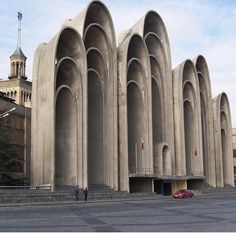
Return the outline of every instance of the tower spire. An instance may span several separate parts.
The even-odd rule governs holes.
[[[27,57],[24,54],[21,49],[21,26],[22,14],[21,12],[17,12],[18,24],[18,34],[17,43],[17,47],[15,51],[10,57],[10,74],[8,78],[11,79],[15,78],[19,79],[23,79],[26,80],[27,78],[25,74],[26,66],[26,61]]]
[[[17,12],[18,22],[18,37],[17,44],[17,48],[21,48],[21,23],[22,17],[23,17],[21,12]]]

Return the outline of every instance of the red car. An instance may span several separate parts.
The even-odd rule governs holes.
[[[175,198],[188,198],[188,197],[192,198],[194,195],[194,194],[191,190],[185,189],[180,189],[180,190],[172,194],[172,197]]]

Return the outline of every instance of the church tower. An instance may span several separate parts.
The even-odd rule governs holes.
[[[1,80],[0,83],[0,91],[4,93],[6,97],[10,98],[14,100],[16,104],[30,108],[31,108],[31,98],[32,86],[32,82],[28,81],[27,80],[27,76],[25,75],[26,65],[26,61],[27,57],[24,54],[21,49],[21,27],[22,13],[18,11],[17,15],[18,21],[18,31],[17,46],[15,51],[10,57],[10,73],[8,77],[8,80]]]
[[[0,81],[0,91],[4,93],[6,97],[10,98],[14,100],[16,104],[30,108],[31,108],[31,100],[32,86],[32,82],[28,81],[27,82],[26,69],[26,62],[27,58],[22,51],[21,46],[21,27],[22,13],[18,11],[17,15],[18,21],[18,30],[17,47],[15,51],[10,57],[10,73],[8,77],[8,80],[4,80]]]
[[[10,56],[10,74],[8,78],[11,79],[15,78],[22,79],[26,80],[27,78],[25,75],[26,61],[27,57],[24,54],[21,49],[21,27],[22,13],[20,12],[18,12],[18,33],[17,48],[14,53]]]

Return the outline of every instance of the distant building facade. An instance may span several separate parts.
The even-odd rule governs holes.
[[[26,183],[30,185],[30,165],[31,143],[31,109],[26,107],[21,106],[14,103],[12,99],[8,98],[0,91],[0,114],[5,113],[14,108],[14,111],[10,112],[8,116],[0,118],[0,127],[6,131],[10,139],[16,148],[19,156],[24,162],[20,168],[16,172],[22,175],[26,178]]]
[[[61,29],[50,42],[39,45],[35,53],[33,69],[32,138],[32,157],[31,184],[50,184],[54,187],[64,185],[78,185],[82,187],[97,185],[107,186],[115,190],[134,192],[154,192],[168,194],[180,188],[201,189],[205,186],[220,187],[227,185],[234,186],[231,123],[231,116],[229,102],[226,94],[222,93],[212,99],[210,76],[205,58],[200,55],[191,60],[189,58],[172,71],[171,56],[168,35],[163,20],[155,11],[149,11],[129,30],[122,34],[117,48],[114,28],[111,16],[105,5],[99,1],[93,1],[79,16],[65,22]]]
[[[31,98],[32,82],[27,81],[26,70],[26,62],[27,58],[22,51],[21,46],[20,39],[20,35],[21,29],[19,26],[18,31],[18,37],[17,48],[14,53],[10,57],[10,74],[7,80],[0,80],[0,114],[3,114],[15,107],[14,111],[10,112],[8,116],[4,116],[0,118],[0,122],[1,128],[7,130],[11,140],[16,147],[17,145],[17,150],[20,156],[24,161],[22,168],[19,168],[19,173],[23,174],[26,178],[26,183],[30,184],[30,168],[31,146]],[[22,18],[22,14],[18,12],[18,26]]]
[[[8,80],[0,80],[0,91],[4,93],[8,97],[14,99],[16,104],[23,106],[25,106],[31,108],[31,100],[32,92],[31,94],[32,86],[32,82],[28,81],[27,82],[26,69],[26,62],[27,58],[24,54],[21,48],[21,30],[20,23],[22,18],[22,14],[18,12],[18,37],[17,48],[14,53],[10,56],[10,75],[8,76]]]
[[[236,128],[233,128],[232,131],[232,136],[233,150],[233,160],[234,174],[234,180],[236,184]]]

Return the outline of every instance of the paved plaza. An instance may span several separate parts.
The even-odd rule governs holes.
[[[132,201],[128,200],[124,201],[104,201],[83,203],[85,202],[67,204],[35,205],[4,207],[0,207],[0,231],[7,232],[22,232],[33,231],[48,232],[61,231],[68,232],[72,231],[77,232],[114,232],[146,232],[150,231],[155,232],[159,232],[186,231],[190,232],[217,231],[225,232],[230,231],[236,231],[236,194],[226,194],[228,195],[206,196],[199,196],[192,199],[185,199],[177,200],[170,197],[151,199],[144,199]]]

